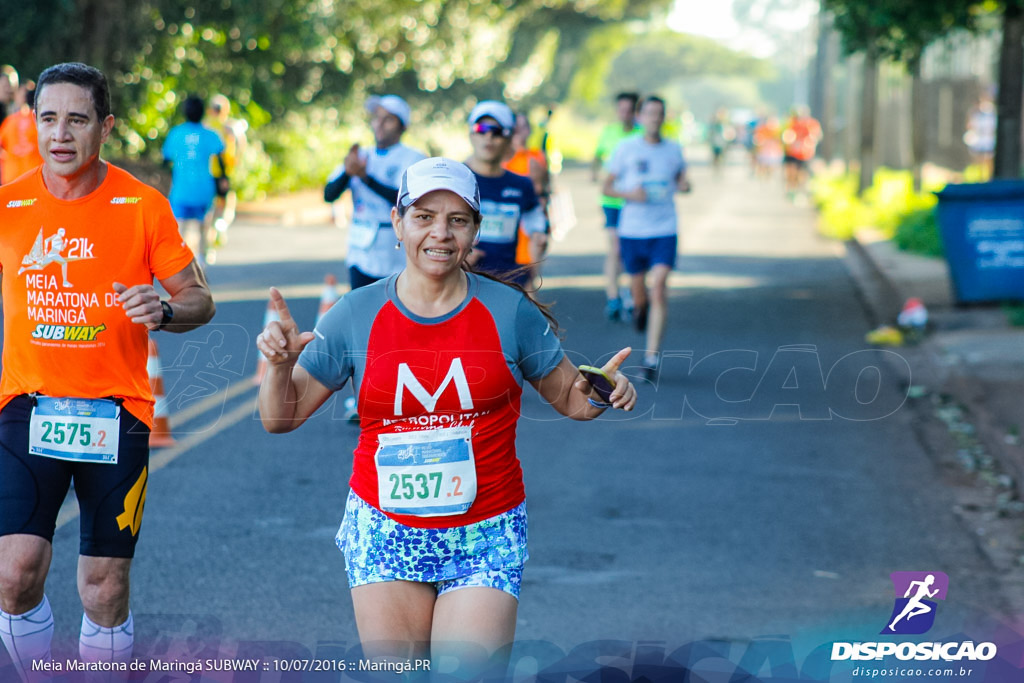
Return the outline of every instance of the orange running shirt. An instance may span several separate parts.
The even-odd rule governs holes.
[[[502,164],[503,168],[519,175],[530,178],[530,161],[535,162],[543,167],[547,167],[547,159],[542,151],[535,149],[520,149],[515,152],[513,156]],[[530,239],[526,232],[520,226],[518,233],[516,255],[516,263],[520,265],[529,265],[532,261],[530,250]]]
[[[0,126],[0,176],[0,182],[9,183],[36,167],[42,164],[43,160],[38,151],[37,132],[34,115],[30,110],[17,112],[5,118]]]
[[[41,168],[11,184],[0,186],[0,222],[5,236],[0,243],[0,265],[3,277],[4,341],[0,383],[0,410],[16,395],[38,391],[48,396],[94,398],[113,396],[123,398],[126,411],[153,427],[153,400],[147,373],[148,334],[145,325],[131,322],[119,304],[112,286],[115,281],[130,287],[168,278],[184,269],[194,257],[182,240],[167,198],[123,170],[108,164],[108,172],[100,187],[82,199],[65,201],[54,198],[44,186]]]
[[[515,152],[514,155],[502,164],[504,168],[519,175],[530,177],[530,162],[533,161],[543,167],[547,167],[547,161],[545,155],[540,150],[532,149],[522,149]]]
[[[798,160],[809,161],[814,158],[816,147],[822,135],[820,124],[814,119],[810,117],[794,117],[787,123],[787,129],[783,134],[783,141],[785,145],[785,153]]]

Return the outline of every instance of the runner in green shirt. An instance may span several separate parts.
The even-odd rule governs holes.
[[[619,281],[622,269],[617,231],[619,215],[624,204],[623,200],[602,195],[601,203],[605,218],[605,226],[608,239],[608,250],[605,261],[604,272],[606,279],[606,288],[607,302],[605,312],[610,321],[628,320],[631,316],[631,304],[624,306],[619,287]],[[609,161],[620,142],[640,131],[635,120],[635,113],[639,97],[636,93],[624,92],[616,95],[616,122],[605,126],[600,136],[592,168],[592,180],[598,183],[601,167]]]

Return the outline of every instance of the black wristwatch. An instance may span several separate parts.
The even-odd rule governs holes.
[[[161,305],[163,312],[163,316],[157,329],[157,331],[162,330],[173,320],[174,312],[169,302],[161,300]]]

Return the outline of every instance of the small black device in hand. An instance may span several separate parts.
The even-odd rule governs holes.
[[[585,365],[579,365],[578,370],[591,385],[604,402],[611,403],[611,395],[615,388],[615,384],[611,377],[601,369],[596,367]]]

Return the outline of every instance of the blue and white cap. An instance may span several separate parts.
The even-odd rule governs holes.
[[[417,162],[408,167],[403,175],[400,183],[397,203],[399,208],[407,208],[430,192],[441,190],[453,192],[464,200],[474,212],[480,213],[480,193],[476,178],[472,171],[463,163],[442,157],[432,157]]]
[[[486,100],[478,103],[471,112],[468,119],[468,123],[473,124],[483,117],[489,117],[494,118],[501,127],[511,132],[515,125],[515,116],[511,108],[503,102],[492,100]]]
[[[396,95],[371,96],[367,99],[365,107],[368,112],[372,113],[376,111],[377,107],[381,107],[399,119],[404,127],[408,127],[411,116],[411,110],[407,102],[402,98]]]

